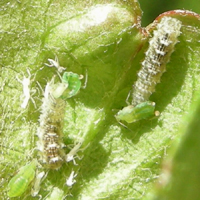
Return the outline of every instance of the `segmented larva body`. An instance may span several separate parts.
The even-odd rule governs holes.
[[[181,32],[180,30],[182,23],[177,19],[169,17],[163,17],[160,22],[157,26],[157,30],[153,31],[153,36],[149,42],[149,46],[145,54],[145,60],[141,63],[142,67],[138,74],[138,78],[133,87],[133,94],[132,105],[135,106],[139,104],[148,100],[150,96],[155,90],[156,84],[160,82],[160,79],[165,70],[166,65],[169,61],[175,45],[178,41],[177,39]]]
[[[41,113],[39,121],[40,123],[40,127],[38,128],[38,132],[37,134],[39,138],[38,145],[38,149],[40,150],[43,164],[48,168],[53,169],[59,169],[63,163],[65,154],[63,150],[64,145],[62,141],[63,132],[63,124],[65,112],[66,102],[61,98],[55,98],[53,94],[54,94],[54,89],[55,84],[53,82],[53,78],[52,81],[48,83],[47,84],[45,90],[42,107],[41,108]]]

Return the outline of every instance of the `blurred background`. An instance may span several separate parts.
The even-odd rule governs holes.
[[[195,12],[199,14],[200,14],[200,0],[138,0],[140,4],[141,8],[143,12],[142,22],[142,26],[146,26],[152,22],[158,15],[164,12],[171,10],[179,9],[183,10],[187,10]]]

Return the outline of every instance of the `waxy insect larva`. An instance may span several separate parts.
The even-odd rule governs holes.
[[[155,90],[156,84],[160,82],[160,78],[166,69],[166,65],[169,61],[175,45],[178,41],[178,37],[181,33],[180,29],[181,29],[182,24],[180,20],[170,17],[163,17],[160,22],[157,26],[157,30],[153,31],[153,36],[149,42],[149,46],[145,54],[145,60],[141,63],[142,67],[138,73],[138,77],[133,87],[132,101],[130,106],[128,106],[119,111],[115,116],[118,121],[124,120],[128,123],[136,122],[136,121],[147,118],[154,115],[155,103],[149,101],[149,97]]]
[[[42,159],[42,163],[48,168],[53,169],[58,169],[62,165],[63,161],[64,152],[62,148],[65,146],[62,142],[62,136],[63,122],[65,111],[65,101],[59,98],[55,98],[52,94],[53,78],[52,81],[46,85],[43,101],[41,113],[39,121],[40,121],[40,126],[38,130],[37,134],[39,138],[38,144],[38,149],[40,150]]]
[[[175,45],[178,41],[178,37],[181,33],[180,29],[182,25],[181,21],[177,19],[169,17],[163,17],[160,22],[157,26],[157,30],[155,30],[152,37],[149,42],[149,46],[145,54],[145,60],[141,63],[142,67],[138,74],[138,78],[135,83],[133,87],[133,94],[132,105],[137,105],[148,100],[150,96],[155,90],[156,84],[160,82],[161,75],[166,71],[166,64],[169,62],[171,54],[173,53]]]
[[[34,159],[33,161],[26,165],[20,168],[18,173],[9,181],[8,187],[8,191],[7,193],[9,197],[16,197],[22,195],[27,189],[29,185],[33,180],[35,176],[36,167],[37,165],[37,161]]]
[[[64,145],[62,141],[63,133],[63,124],[64,120],[66,103],[66,99],[70,98],[78,93],[81,87],[81,83],[79,75],[72,72],[64,72],[60,83],[54,83],[54,78],[49,82],[47,83],[44,94],[43,103],[41,109],[41,113],[39,121],[40,121],[40,126],[37,134],[39,138],[38,144],[38,148],[41,153],[42,162],[47,168],[52,169],[59,169],[64,161],[65,159],[65,154],[63,150]]]

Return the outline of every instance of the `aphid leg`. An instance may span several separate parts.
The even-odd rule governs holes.
[[[72,187],[75,182],[76,184],[76,180],[74,178],[78,175],[74,173],[76,172],[72,170],[72,171],[69,177],[66,181],[66,185],[69,187]]]
[[[73,164],[77,166],[79,164],[77,164],[75,159],[77,158],[78,160],[82,160],[84,156],[82,154],[81,158],[78,154],[74,156],[73,159]]]
[[[117,118],[117,122],[126,129],[130,131],[130,132],[134,132],[130,129],[124,124],[119,120]],[[116,118],[116,115],[115,116]]]
[[[118,123],[122,126],[127,129],[129,129],[126,125],[121,122],[117,120]]]

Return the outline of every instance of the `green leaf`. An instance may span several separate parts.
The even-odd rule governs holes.
[[[55,197],[62,199],[101,199],[141,199],[152,186],[159,173],[160,162],[165,151],[170,145],[173,138],[181,136],[176,132],[184,122],[183,118],[190,110],[191,105],[195,102],[199,94],[198,90],[200,83],[198,76],[199,50],[198,46],[199,36],[199,23],[197,15],[185,13],[169,13],[169,15],[180,19],[184,24],[178,44],[165,73],[150,100],[156,103],[156,109],[162,113],[158,119],[140,121],[134,124],[130,124],[127,129],[121,126],[116,120],[114,116],[122,107],[126,106],[125,100],[137,76],[137,72],[148,44],[147,40],[148,34],[140,25],[141,11],[136,1],[120,1],[105,3],[101,1],[86,5],[85,1],[69,2],[64,1],[54,2],[26,2],[20,3],[16,1],[11,3],[1,3],[2,12],[1,59],[0,95],[1,115],[0,155],[1,161],[0,169],[1,173],[0,192],[2,199],[7,199],[7,186],[9,181],[20,167],[24,166],[30,161],[37,156],[36,143],[38,139],[35,135],[39,125],[38,121],[43,93],[37,83],[44,89],[46,84],[56,73],[56,69],[44,66],[48,58],[54,59],[55,55],[58,57],[60,65],[77,74],[88,74],[87,87],[67,102],[64,130],[64,143],[68,145],[78,141],[83,140],[82,148],[87,147],[84,151],[77,154],[83,156],[82,160],[76,159],[77,167],[72,162],[65,164],[57,171],[50,170],[41,184],[40,194],[44,199],[48,196],[49,200]],[[34,101],[30,100],[28,106],[24,109],[20,107],[24,99],[21,80],[28,76],[27,68],[31,75],[30,80],[31,96]],[[70,175],[73,169],[77,173],[76,182],[71,189],[65,185],[66,180]],[[19,199],[33,199],[30,195],[31,186]],[[153,31],[153,26],[149,26],[149,32]],[[67,147],[66,154],[70,151]]]
[[[200,99],[198,99],[191,108],[190,114],[185,118],[185,124],[180,128],[179,133],[182,137],[175,140],[167,158],[164,162],[162,166],[162,172],[157,183],[155,188],[153,192],[149,193],[146,198],[148,200],[152,199],[156,200],[168,199],[172,200],[179,199],[187,200],[189,199],[198,200],[200,197],[199,187],[200,183],[199,177],[200,173],[200,163],[199,159],[200,149],[200,134],[199,136],[200,128],[200,122],[199,118],[200,108]]]

